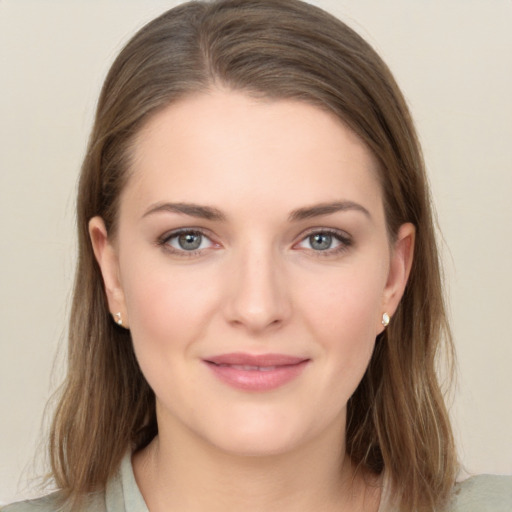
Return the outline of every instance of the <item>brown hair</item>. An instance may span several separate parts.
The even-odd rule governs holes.
[[[367,43],[345,24],[318,8],[295,0],[222,0],[210,2],[190,2],[170,10],[141,29],[124,48],[112,66],[103,87],[80,180],[77,209],[79,251],[69,334],[69,368],[50,434],[50,457],[54,478],[68,503],[75,502],[86,493],[103,488],[128,448],[141,449],[157,432],[154,395],[138,368],[128,332],[114,324],[109,314],[101,276],[89,241],[88,222],[93,216],[102,216],[111,237],[115,234],[119,195],[126,181],[131,145],[140,128],[153,114],[188,94],[207,90],[216,84],[262,97],[303,100],[335,114],[364,141],[378,160],[389,233],[392,239],[401,223],[412,222],[417,230],[414,262],[406,292],[389,328],[379,338],[367,372],[348,404],[347,452],[356,464],[370,472],[388,472],[394,495],[402,510],[437,510],[448,498],[455,479],[457,465],[449,420],[435,370],[436,358],[443,339],[450,354],[452,346],[444,308],[440,272],[429,194],[420,148],[406,103],[387,66]]]

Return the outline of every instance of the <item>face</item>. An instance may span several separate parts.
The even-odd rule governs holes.
[[[358,138],[332,115],[302,102],[256,100],[236,92],[216,91],[184,99],[154,116],[136,138],[130,178],[120,200],[119,227],[115,239],[109,239],[100,218],[91,219],[91,238],[103,273],[111,312],[121,311],[124,325],[129,326],[138,362],[156,397],[160,433],[191,437],[230,453],[266,454],[286,452],[333,432],[343,433],[347,403],[367,368],[384,313],[393,314],[403,291],[411,261],[413,228],[404,224],[392,245],[387,236],[377,164]]]

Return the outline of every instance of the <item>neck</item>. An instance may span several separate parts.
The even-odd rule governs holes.
[[[137,482],[149,508],[153,512],[168,510],[195,512],[237,511],[260,512],[269,510],[322,512],[352,510],[376,510],[378,506],[378,496],[369,496],[364,479],[360,474],[356,474],[350,460],[345,453],[343,440],[339,430],[325,433],[296,449],[284,453],[259,456],[245,456],[225,452],[192,435],[178,435],[175,428],[171,436],[161,429],[159,434],[148,447],[134,456],[133,464]]]

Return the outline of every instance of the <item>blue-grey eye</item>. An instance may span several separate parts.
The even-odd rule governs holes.
[[[334,232],[330,230],[317,230],[319,231],[312,232],[299,242],[296,247],[302,249],[306,249],[316,253],[325,252],[329,254],[334,254],[352,245],[352,242],[349,236],[341,232]]]
[[[200,232],[196,231],[182,231],[170,236],[164,242],[177,251],[190,252],[210,247],[212,244],[211,240]]]
[[[315,250],[320,251],[331,249],[333,241],[333,236],[327,233],[316,233],[308,237],[310,247]]]
[[[178,243],[181,249],[189,251],[198,249],[201,245],[202,239],[202,235],[199,233],[185,233],[178,236]]]

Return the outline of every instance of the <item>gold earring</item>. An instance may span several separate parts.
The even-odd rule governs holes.
[[[390,322],[390,318],[388,314],[388,313],[384,312],[382,316],[382,320],[381,322],[384,327],[386,327],[388,326]]]
[[[116,323],[120,326],[124,325],[123,324],[122,319],[121,312],[118,312],[114,314],[115,320]]]

